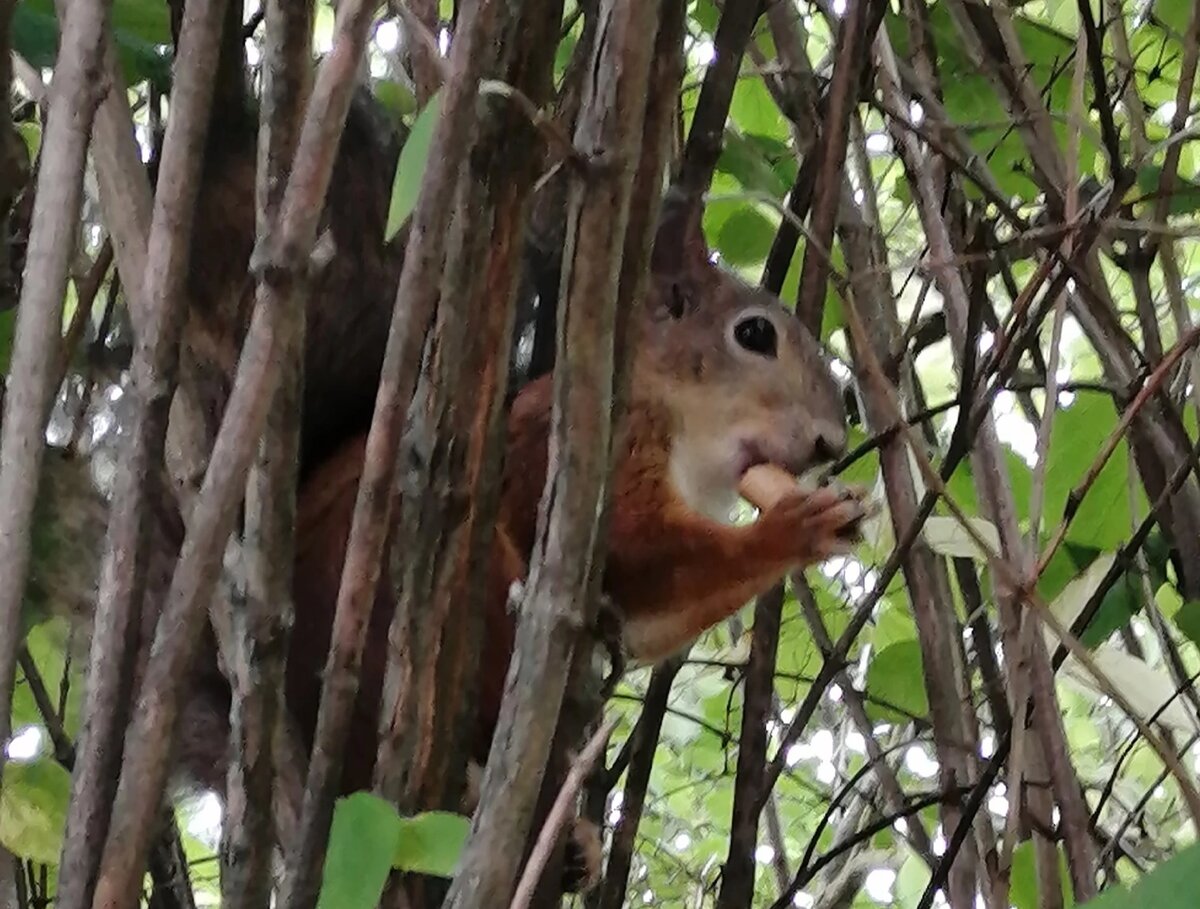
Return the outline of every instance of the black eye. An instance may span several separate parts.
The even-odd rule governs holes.
[[[769,319],[763,316],[752,316],[742,320],[734,327],[734,337],[738,344],[748,351],[770,358],[775,358],[777,351],[777,336],[775,328]]]

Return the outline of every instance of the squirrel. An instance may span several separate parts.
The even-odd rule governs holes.
[[[774,295],[746,284],[711,261],[701,228],[699,207],[668,196],[654,243],[648,293],[638,308],[639,331],[633,354],[631,390],[615,467],[602,589],[620,614],[620,646],[632,663],[655,663],[675,653],[793,571],[850,549],[866,509],[856,493],[829,486],[806,492],[797,483],[749,524],[730,523],[743,477],[756,465],[773,464],[796,476],[841,454],[846,434],[840,391],[816,341]],[[522,388],[509,407],[500,507],[487,580],[484,645],[480,660],[478,718],[472,760],[484,763],[498,718],[516,622],[508,607],[510,585],[524,581],[548,466],[553,376],[548,373]],[[286,692],[302,734],[310,740],[365,445],[365,435],[353,439],[307,477],[299,493],[294,584],[296,623],[306,634],[292,636]],[[346,791],[370,785],[383,680],[388,656],[388,628],[395,603],[384,573],[369,624],[342,785]]]

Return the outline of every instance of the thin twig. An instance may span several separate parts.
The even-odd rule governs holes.
[[[547,818],[542,827],[510,903],[510,909],[528,909],[538,882],[545,869],[556,842],[570,818],[575,801],[586,777],[606,747],[610,735],[620,719],[614,715],[604,722],[591,737],[572,765]]]

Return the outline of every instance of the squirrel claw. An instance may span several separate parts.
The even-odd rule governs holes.
[[[806,565],[848,552],[861,538],[862,522],[871,511],[864,499],[866,490],[849,487],[829,485],[812,491],[789,496],[775,504],[762,518],[763,532],[773,547],[783,547],[786,552],[796,555],[798,543],[800,563]]]

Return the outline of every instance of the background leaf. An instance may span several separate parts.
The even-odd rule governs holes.
[[[399,156],[389,209],[386,233],[386,238],[391,239],[405,223],[415,207],[422,183],[434,127],[440,111],[440,91],[433,95],[428,103],[415,120]]]
[[[398,836],[402,826],[400,818],[391,804],[368,792],[357,792],[336,802],[324,866],[322,887],[318,902],[318,909],[373,909],[377,904],[391,869]]]
[[[457,864],[470,829],[470,819],[461,815],[447,812],[432,811],[401,819],[393,863],[396,869],[447,878],[451,877]]]
[[[922,668],[923,662],[919,644],[915,639],[890,644],[874,655],[867,670],[866,692],[870,699],[866,706],[869,715],[903,722],[913,717],[924,717],[930,712]]]
[[[70,791],[70,774],[51,757],[41,757],[29,762],[7,761],[3,771],[3,787],[0,793],[0,842],[14,855],[44,864],[55,865],[59,859]]]

